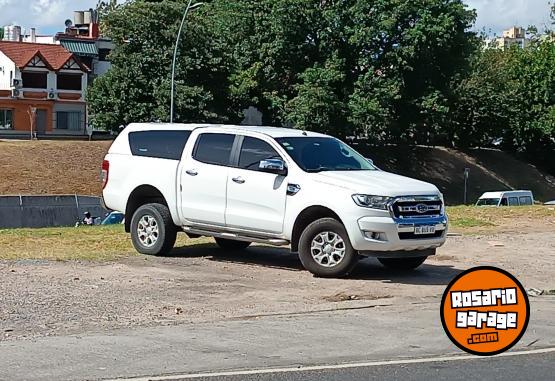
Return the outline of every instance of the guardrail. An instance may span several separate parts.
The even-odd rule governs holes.
[[[19,195],[14,196],[0,196],[0,228],[33,228],[50,227],[73,226],[78,221],[82,220],[86,211],[90,212],[93,217],[104,217],[108,210],[102,208],[100,197],[73,195],[37,196]]]

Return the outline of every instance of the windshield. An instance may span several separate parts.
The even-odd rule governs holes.
[[[370,162],[357,152],[346,144],[334,138],[328,137],[286,137],[275,139],[288,153],[295,162],[306,172],[342,171],[378,170]]]
[[[477,203],[477,206],[497,206],[499,203],[500,199],[498,198],[489,198],[485,199],[479,199]]]

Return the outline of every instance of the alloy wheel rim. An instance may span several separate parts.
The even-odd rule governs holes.
[[[312,241],[311,246],[311,255],[318,265],[328,268],[334,267],[340,264],[345,256],[346,248],[344,240],[336,233],[330,231],[326,231],[318,234]]]
[[[149,215],[145,215],[140,218],[138,223],[137,230],[137,236],[142,245],[149,248],[155,245],[158,240],[159,236],[159,229],[158,224],[156,220],[153,216]]]

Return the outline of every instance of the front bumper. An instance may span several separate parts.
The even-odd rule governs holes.
[[[356,227],[353,227],[349,234],[353,248],[358,251],[363,255],[372,256],[377,252],[406,252],[438,248],[445,243],[448,226],[448,221],[447,216],[443,216],[427,218],[401,219],[396,219],[389,216],[381,217],[362,217],[357,222]],[[435,226],[435,233],[427,235],[415,235],[415,228],[418,226]],[[409,256],[409,252],[404,255]]]

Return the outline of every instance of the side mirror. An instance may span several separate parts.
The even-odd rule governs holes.
[[[271,173],[283,176],[286,176],[288,172],[284,162],[282,159],[269,159],[260,161],[259,166],[259,170],[262,172]]]
[[[370,164],[374,165],[374,163],[373,159],[369,158],[366,158],[366,159]]]

